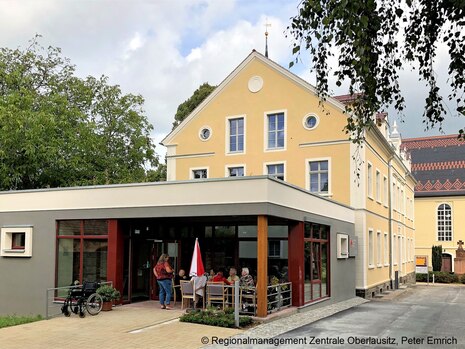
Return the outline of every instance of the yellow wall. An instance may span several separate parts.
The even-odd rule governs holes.
[[[285,162],[285,180],[300,187],[308,188],[307,167],[307,159],[329,158],[331,162],[330,190],[334,195],[329,197],[346,204],[350,203],[349,189],[350,145],[345,134],[341,131],[345,124],[346,118],[343,113],[327,103],[325,112],[320,108],[318,97],[295,82],[285,77],[259,60],[254,60],[248,65],[194,118],[173,139],[169,144],[176,144],[176,156],[180,155],[214,153],[210,156],[180,158],[176,158],[176,180],[190,179],[190,169],[198,167],[208,168],[208,178],[226,177],[226,165],[245,165],[245,175],[266,175],[266,163]],[[286,131],[285,150],[265,151],[266,112],[285,111]],[[240,154],[229,154],[226,148],[228,123],[227,117],[245,116],[245,152]],[[256,93],[249,92],[248,82],[251,77],[258,75],[264,79],[263,89]],[[303,127],[303,118],[310,113],[315,113],[319,119],[319,124],[314,130],[308,130]],[[202,141],[198,136],[200,129],[205,126],[211,127],[212,135],[208,141]],[[305,146],[305,143],[328,142],[343,141],[340,143],[317,146]]]
[[[326,102],[324,112],[319,105],[319,98],[305,86],[254,56],[248,64],[243,64],[215,90],[216,95],[193,117],[184,122],[165,144],[169,146],[168,159],[173,165],[171,179],[182,180],[191,179],[192,168],[207,168],[209,178],[227,177],[227,166],[241,166],[245,168],[245,176],[266,175],[266,163],[285,163],[285,181],[309,190],[308,163],[309,159],[326,159],[330,161],[329,198],[356,208],[361,215],[356,232],[363,252],[357,260],[357,287],[368,287],[390,281],[390,262],[386,263],[384,256],[385,246],[384,234],[392,230],[396,236],[399,226],[406,247],[408,240],[412,250],[408,259],[393,267],[400,270],[400,276],[413,272],[413,251],[414,227],[413,216],[407,217],[407,207],[393,212],[393,221],[389,223],[389,205],[391,200],[385,197],[384,177],[390,184],[393,178],[403,189],[405,197],[413,198],[414,179],[406,178],[406,170],[399,157],[393,156],[391,180],[389,177],[389,161],[393,155],[392,149],[380,132],[368,131],[364,148],[360,150],[362,163],[359,169],[361,177],[358,183],[354,183],[353,147],[343,129],[346,124],[346,116],[339,107]],[[268,151],[265,144],[267,127],[266,114],[279,111],[285,113],[285,149]],[[243,117],[245,126],[244,152],[236,154],[228,153],[228,120],[232,117]],[[259,75],[263,80],[263,88],[254,94],[248,90],[249,79]],[[319,118],[318,126],[310,131],[303,126],[304,118],[311,112]],[[368,230],[373,228],[373,241],[374,265],[369,265]],[[372,165],[372,196],[368,197],[368,187],[366,175],[368,162]],[[208,141],[200,140],[199,131],[208,126],[213,133]],[[380,198],[376,199],[376,170],[380,171]],[[381,263],[378,264],[378,230],[381,234]],[[393,188],[388,188],[388,195]]]
[[[457,243],[460,240],[465,241],[465,234],[463,228],[465,224],[465,215],[462,213],[465,212],[465,197],[461,196],[451,196],[447,197],[434,197],[422,198],[420,197],[415,199],[416,225],[416,247],[415,251],[418,256],[428,255],[429,266],[432,267],[431,260],[431,249],[433,245],[442,245],[443,249],[447,253],[452,254],[452,262],[455,257],[455,252],[458,246]],[[444,203],[450,205],[452,210],[452,241],[438,241],[437,236],[437,210],[439,205]]]

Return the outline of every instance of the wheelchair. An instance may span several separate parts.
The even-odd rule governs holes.
[[[96,291],[100,284],[96,282],[84,282],[82,286],[76,286],[70,289],[61,309],[62,313],[68,318],[71,314],[71,313],[78,314],[81,318],[85,317],[85,310],[91,315],[97,315],[101,310],[103,305],[103,301],[102,296],[96,293]]]

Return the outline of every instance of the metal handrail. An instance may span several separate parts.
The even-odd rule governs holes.
[[[56,292],[62,290],[68,290],[73,289],[80,288],[84,285],[80,284],[82,285],[62,286],[64,287],[47,288],[46,293],[46,300],[45,315],[46,313],[45,319],[48,319],[52,317],[57,316],[61,314],[61,307],[64,301],[63,297],[56,296]],[[113,281],[107,281],[105,282],[99,282],[100,285],[105,285],[109,284],[109,285],[113,286]],[[52,296],[49,294],[53,291]]]

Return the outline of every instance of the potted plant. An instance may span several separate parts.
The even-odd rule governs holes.
[[[112,310],[113,301],[118,300],[120,297],[120,292],[116,289],[110,285],[103,285],[98,288],[96,292],[100,295],[102,296],[103,301],[103,305],[102,310],[107,311]]]

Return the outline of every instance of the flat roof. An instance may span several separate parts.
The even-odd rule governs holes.
[[[278,215],[282,217],[295,217],[297,212],[300,218],[307,213],[351,223],[355,221],[354,210],[350,207],[311,193],[303,189],[269,176],[247,176],[240,177],[179,181],[109,185],[12,191],[6,191],[0,192],[0,213],[17,212],[75,210],[124,209],[146,208],[163,209],[163,217],[170,217],[170,212],[166,207],[181,208],[188,215],[195,216],[201,214],[200,207],[208,210],[215,206],[214,215],[229,215],[231,206],[253,206],[257,209],[249,214],[263,214]],[[172,216],[181,215],[173,211]],[[191,215],[188,208],[193,208]]]

